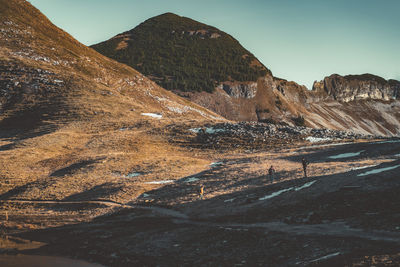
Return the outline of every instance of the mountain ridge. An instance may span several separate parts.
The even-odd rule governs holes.
[[[213,73],[218,73],[218,69],[211,69],[206,65],[199,65],[195,62],[183,62],[187,59],[197,58],[201,60],[204,54],[200,53],[204,40],[218,40],[225,35],[233,43],[234,37],[220,31],[214,27],[183,17],[171,13],[167,13],[149,19],[131,30],[117,35],[109,40],[93,46],[96,50],[121,62],[133,65],[135,57],[139,52],[151,56],[163,53],[171,58],[180,60],[167,62],[170,67],[178,72],[186,68],[191,70],[190,74],[182,72],[184,84],[180,87],[172,84],[164,84],[166,88],[230,120],[239,121],[252,121],[282,123],[292,125],[300,123],[312,127],[325,127],[342,130],[349,130],[361,133],[381,134],[386,135],[400,134],[400,123],[396,112],[392,115],[387,113],[391,106],[390,101],[397,98],[397,87],[398,81],[393,80],[387,81],[378,76],[370,74],[340,76],[336,75],[325,77],[323,81],[314,83],[313,90],[308,90],[305,86],[273,76],[271,71],[267,68],[252,54],[243,48],[241,54],[251,55],[252,60],[267,70],[248,79],[234,79],[230,77],[216,81],[211,78]],[[170,39],[173,34],[179,39],[194,38],[198,49],[189,55],[183,53],[173,56],[176,52],[175,41]],[[151,71],[145,71],[149,78],[162,85],[167,80],[171,81],[175,79],[174,75],[165,75],[161,77]],[[330,116],[333,103],[341,108],[346,116]],[[384,107],[379,104],[366,107],[366,103],[356,102],[360,100],[383,101],[389,101]],[[166,64],[150,60],[146,63],[155,71]],[[181,89],[188,83],[196,84],[197,88],[193,90]],[[218,53],[212,59],[219,62],[224,61],[225,57]],[[364,109],[369,111],[364,114],[355,114],[354,109]],[[218,46],[215,42],[210,46],[206,46],[205,50],[211,49],[217,50]],[[179,49],[193,45],[191,42],[179,44]],[[240,65],[248,70],[252,68],[248,63]],[[370,117],[374,118],[366,124],[362,119]],[[137,46],[136,52],[133,45],[142,42],[147,44]],[[204,89],[204,81],[211,81],[208,85],[208,89]],[[151,36],[158,34],[155,45]],[[343,105],[342,102],[346,102],[353,106]],[[210,39],[213,34],[217,34],[214,39]],[[379,125],[383,121],[387,126]],[[377,117],[370,114],[381,114]],[[374,110],[379,106],[382,110]],[[386,131],[386,127],[391,130]]]
[[[155,100],[153,93],[154,112],[179,115],[188,114],[195,109],[214,118],[219,116],[193,106],[187,102],[176,107],[163,104],[164,108],[160,109],[160,99],[164,99],[163,94],[175,99],[171,93],[158,88],[154,83],[146,79],[126,65],[117,64],[112,60],[77,42],[69,35],[61,30],[42,25],[36,25],[39,29],[33,41],[28,27],[6,25],[4,21],[2,57],[25,63],[49,71],[55,70],[61,77],[51,79],[39,75],[56,76],[52,74],[36,73],[36,84],[26,85],[28,81],[8,80],[7,85],[15,88],[0,94],[0,99],[4,110],[4,101],[18,103],[19,107],[12,112],[3,112],[0,116],[9,116],[0,123],[16,122],[26,118],[30,123],[36,121],[52,125],[50,118],[66,121],[74,116],[89,117],[104,113],[93,103],[83,101],[88,108],[83,110],[77,103],[83,103],[78,91],[51,90],[54,97],[54,103],[49,103],[32,93],[47,88],[39,79],[51,80],[54,85],[49,88],[90,88],[90,83],[94,80],[104,93],[120,97],[127,94],[132,85],[142,88],[156,88],[163,91]],[[379,94],[373,94],[375,101],[389,101],[377,104],[348,101],[349,105],[334,102],[341,100],[330,96],[325,88],[310,91],[296,83],[273,77],[268,73],[254,81],[239,82],[235,81],[225,81],[215,88],[213,93],[204,92],[175,92],[231,120],[242,121],[253,121],[296,124],[303,121],[304,125],[319,128],[328,128],[342,130],[349,130],[364,134],[399,135],[400,127],[396,104],[391,104],[390,100],[379,98]],[[70,70],[73,75],[84,81],[86,85],[74,86],[70,83],[68,87],[57,82],[70,80],[65,70]],[[67,41],[61,49],[58,44],[60,36],[66,36]],[[15,10],[14,20],[24,13],[20,10]],[[46,45],[34,45],[39,40],[48,40]],[[398,82],[390,79],[389,86],[397,86]],[[332,116],[332,108],[336,114],[344,112],[341,116]],[[22,97],[22,99],[12,98],[12,93]],[[24,43],[32,43],[35,49],[30,48]],[[106,112],[112,114],[118,109],[110,109]],[[29,17],[37,17],[35,11],[28,11],[35,13]],[[122,79],[117,77],[122,74],[127,75]],[[25,17],[19,20],[33,21]],[[10,2],[5,2],[13,11]],[[39,114],[35,118],[28,114]],[[67,93],[74,98],[66,98]],[[65,107],[65,111],[56,107]],[[91,98],[98,99],[94,94]],[[20,83],[15,86],[15,81]],[[57,33],[54,39],[53,33]],[[363,78],[369,78],[364,74]],[[123,100],[125,106],[127,100]],[[140,107],[136,102],[135,106]],[[340,110],[335,108],[340,106]]]

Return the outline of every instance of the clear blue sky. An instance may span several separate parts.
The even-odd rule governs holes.
[[[148,18],[167,12],[172,12],[216,27],[232,35],[247,49],[251,51],[263,64],[270,68],[275,76],[295,81],[310,88],[314,80],[321,80],[325,76],[335,73],[344,75],[353,74],[371,73],[387,78],[400,79],[400,0],[201,0],[47,0],[31,0],[30,2],[39,9],[55,24],[69,33],[82,43],[89,45],[108,39],[119,33],[133,28]]]

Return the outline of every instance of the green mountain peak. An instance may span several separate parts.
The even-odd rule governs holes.
[[[165,13],[147,20],[131,30],[120,34],[104,42],[91,46],[97,51],[109,57],[133,67],[153,80],[166,89],[185,91],[203,91],[212,92],[217,85],[226,81],[256,81],[258,77],[272,73],[265,66],[260,63],[254,55],[240,45],[238,41],[228,34],[214,27],[171,13]]]

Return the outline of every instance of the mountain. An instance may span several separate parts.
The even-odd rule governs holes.
[[[160,85],[231,120],[258,120],[255,111],[256,106],[263,110],[268,108],[261,99],[265,99],[268,92],[262,93],[258,87],[264,87],[263,82],[265,76],[269,83],[272,79],[272,74],[254,55],[240,45],[238,41],[228,34],[221,31],[214,27],[183,17],[171,13],[167,13],[149,19],[129,31],[119,34],[108,40],[92,46],[96,50],[104,55],[135,68]],[[260,96],[256,97],[256,91],[260,91]]]
[[[344,76],[332,75],[319,82],[315,82],[312,91],[297,83],[275,77],[253,54],[245,49],[231,36],[215,28],[193,20],[170,13],[166,13],[149,19],[129,31],[119,34],[108,40],[92,46],[97,51],[111,58],[136,68],[160,85],[228,119],[238,121],[255,121],[302,125],[312,127],[354,131],[361,134],[396,135],[400,134],[400,118],[397,113],[397,104],[390,103],[398,99],[398,81],[392,80],[387,81],[380,77],[369,74]]]
[[[78,42],[67,33],[53,25],[48,19],[28,2],[21,0],[0,0],[0,169],[1,185],[0,198],[16,197],[23,199],[61,199],[80,194],[85,191],[98,196],[99,192],[104,192],[103,197],[116,200],[127,193],[132,197],[141,193],[142,187],[132,187],[120,191],[124,175],[137,168],[152,166],[148,176],[165,175],[169,177],[182,177],[195,170],[205,166],[204,160],[193,158],[188,151],[171,142],[170,125],[196,125],[223,119],[217,115],[162,88],[132,68],[104,56]],[[181,168],[167,169],[181,164]]]
[[[109,57],[133,67],[152,79],[165,89],[193,92],[200,91],[213,92],[216,86],[226,81],[256,81],[259,77],[271,72],[257,60],[254,55],[244,48],[231,36],[211,26],[183,17],[170,13],[166,13],[147,20],[131,30],[117,35],[109,40],[92,46],[96,50]]]

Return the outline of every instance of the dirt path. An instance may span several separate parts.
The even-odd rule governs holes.
[[[160,215],[183,219],[188,219],[187,215],[175,210],[166,208],[158,207],[154,207],[138,205],[134,205],[124,204],[112,201],[102,200],[80,201],[67,201],[45,200],[0,200],[0,204],[7,203],[17,203],[34,204],[32,203],[39,204],[96,204],[114,207],[127,208],[135,208],[140,209],[149,210]]]
[[[96,200],[90,201],[63,201],[35,200],[31,201],[27,200],[8,200],[6,201],[0,201],[0,203],[29,203],[52,204],[98,204],[116,207],[127,208],[134,208],[148,210],[159,215],[166,216],[174,218],[173,222],[179,224],[189,224],[203,226],[223,228],[227,230],[237,231],[246,231],[250,228],[262,228],[269,231],[283,232],[298,235],[315,235],[343,237],[355,237],[369,240],[393,242],[400,244],[400,233],[385,231],[367,231],[350,227],[343,222],[338,222],[322,224],[300,225],[293,225],[280,222],[252,223],[247,224],[241,223],[216,223],[208,221],[199,221],[190,219],[186,214],[172,209],[152,206],[147,206],[123,204],[111,201]]]

